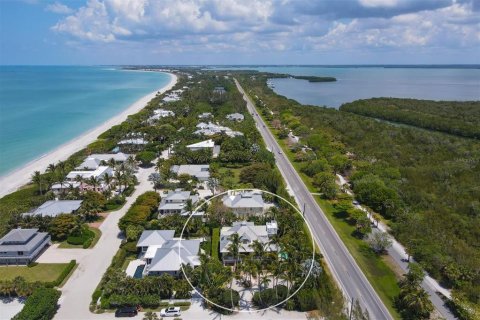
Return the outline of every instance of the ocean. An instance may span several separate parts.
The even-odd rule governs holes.
[[[337,78],[336,82],[311,83],[306,80],[288,79],[271,79],[276,93],[298,101],[303,104],[307,104],[337,108],[345,103],[360,99],[365,99],[375,97],[385,97],[408,98],[435,100],[456,100],[460,101],[473,100],[480,100],[480,66],[476,66],[455,66],[437,67],[427,66],[423,67],[413,66],[406,67],[356,66],[336,66],[331,67],[319,66],[254,66],[229,68],[233,70],[244,69],[257,70],[267,72],[309,76],[331,76]]]
[[[0,66],[0,177],[53,150],[65,143],[96,127],[126,109],[138,99],[164,86],[170,81],[170,77],[164,73],[129,71],[106,67],[60,66]]]

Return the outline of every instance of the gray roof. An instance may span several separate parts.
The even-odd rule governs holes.
[[[83,169],[95,170],[96,169],[100,166],[101,162],[101,160],[93,157],[87,157],[76,169],[82,170]]]
[[[175,231],[173,230],[147,230],[142,232],[141,236],[137,243],[137,247],[147,247],[153,245],[163,245],[168,241],[172,239],[173,239]]]
[[[239,113],[231,113],[233,114],[228,114],[226,117],[227,119],[232,120],[239,121],[243,121],[244,119],[244,115]]]
[[[171,240],[166,243],[160,248],[157,249],[155,255],[150,264],[148,271],[164,272],[171,271],[177,271],[181,268],[181,264],[189,264],[193,266],[198,266],[200,263],[198,255],[200,247],[200,240]]]
[[[194,176],[200,179],[202,178],[207,179],[210,177],[209,167],[211,167],[207,164],[205,165],[176,165],[172,166],[171,171],[179,175],[182,174],[187,174],[191,176]]]
[[[30,251],[36,247],[38,243],[43,241],[48,234],[45,232],[38,232],[38,229],[22,229],[13,229],[3,237],[0,240],[0,252],[7,252],[22,251],[26,252]]]
[[[225,206],[232,208],[264,208],[265,205],[261,194],[249,191],[241,191],[243,192],[234,193],[224,196],[222,200]]]
[[[241,222],[234,222],[232,227],[222,227],[220,235],[220,252],[228,252],[229,247],[231,242],[229,237],[236,232],[240,236],[241,244],[239,248],[239,252],[253,252],[253,250],[250,246],[251,243],[256,240],[266,245],[268,243],[269,239],[266,225],[255,226],[253,222],[239,221]],[[276,250],[276,247],[272,245],[265,247],[266,251],[272,251]]]
[[[120,152],[119,153],[107,154],[92,154],[88,157],[99,159],[98,160],[104,161],[108,161],[113,158],[116,162],[123,162],[127,160],[130,155]]]
[[[51,200],[46,202],[32,212],[24,214],[25,215],[35,216],[36,215],[55,217],[60,214],[65,213],[72,213],[80,208],[82,200]]]

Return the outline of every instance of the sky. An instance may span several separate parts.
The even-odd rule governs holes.
[[[181,0],[0,0],[0,64],[54,65],[141,64],[186,64],[190,65],[211,64],[480,64],[480,0]]]

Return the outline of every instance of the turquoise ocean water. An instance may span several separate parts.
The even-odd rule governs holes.
[[[104,67],[23,66],[0,66],[0,176],[5,174],[51,151],[87,131],[96,127],[129,107],[132,103],[149,93],[166,85],[171,78],[166,74],[162,73],[127,71]]]
[[[446,67],[369,67],[349,66],[345,67],[295,66],[241,67],[243,69],[251,69],[268,72],[310,76],[331,76],[337,78],[337,82],[319,83],[311,83],[306,80],[288,79],[272,79],[275,92],[300,102],[300,103],[338,108],[341,104],[359,99],[363,99],[375,97],[385,97],[408,98],[439,100],[480,100],[480,65],[467,67],[450,66]],[[229,69],[238,70],[238,67]]]

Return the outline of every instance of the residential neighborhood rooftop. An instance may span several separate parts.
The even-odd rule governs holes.
[[[24,215],[35,216],[40,216],[45,217],[47,216],[51,217],[55,217],[63,213],[73,213],[79,209],[83,201],[81,200],[51,200],[44,203],[39,207],[33,211],[28,213],[24,213]]]

